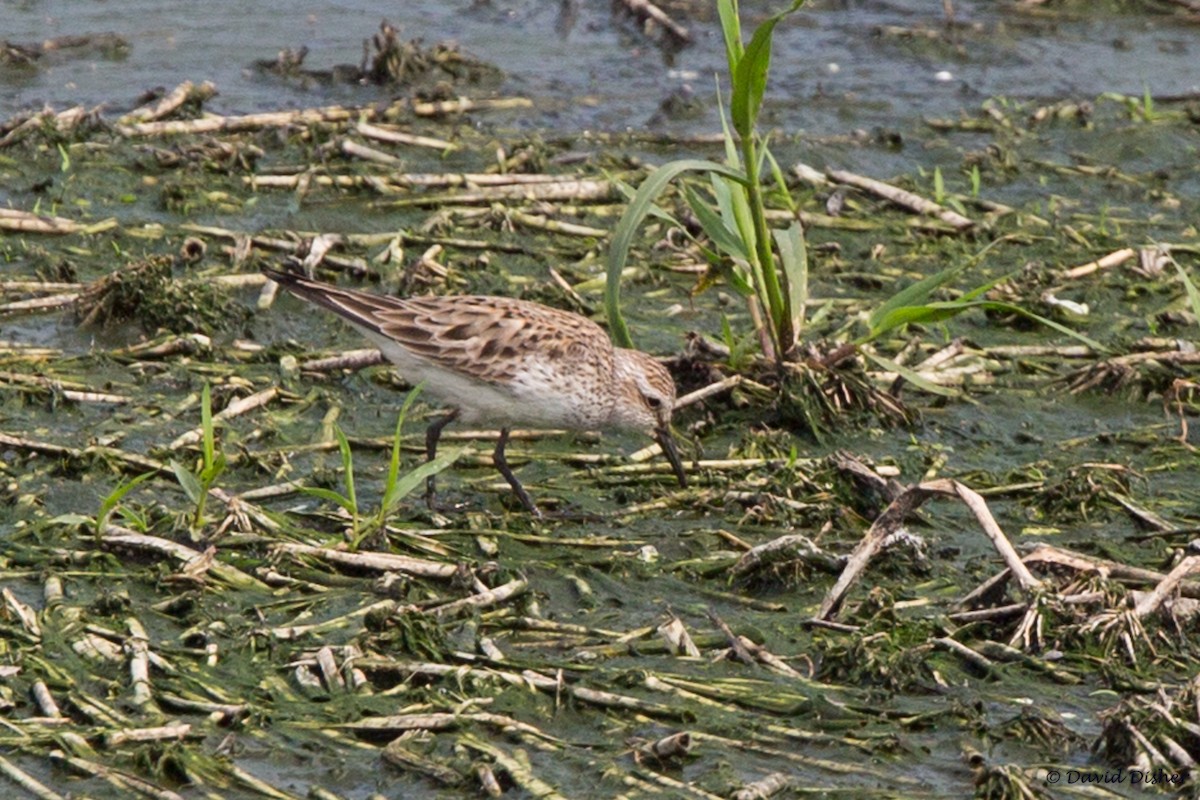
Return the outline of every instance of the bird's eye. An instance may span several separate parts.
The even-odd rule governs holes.
[[[660,398],[651,396],[646,398],[648,405],[653,409],[659,409],[663,404]]]

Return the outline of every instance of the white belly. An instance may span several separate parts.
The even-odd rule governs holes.
[[[423,384],[421,398],[459,409],[461,422],[498,427],[562,428],[572,430],[595,430],[604,428],[611,413],[612,400],[605,393],[565,372],[562,364],[548,364],[533,358],[524,358],[511,383],[485,382],[453,370],[444,368],[416,356],[385,337],[368,334],[387,358],[395,364],[401,376],[414,385]]]

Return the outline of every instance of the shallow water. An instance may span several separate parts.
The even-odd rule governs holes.
[[[536,106],[506,121],[514,127],[571,135],[586,130],[718,131],[712,102],[714,74],[723,73],[723,50],[712,20],[689,23],[696,42],[668,59],[630,23],[614,25],[607,2],[407,2],[397,7],[371,2],[291,3],[283,14],[276,6],[216,0],[205,5],[127,1],[93,2],[4,0],[0,7],[0,37],[23,44],[55,37],[112,31],[127,39],[131,49],[121,57],[52,55],[36,71],[0,66],[0,117],[38,106],[132,104],[141,91],[186,80],[212,80],[221,92],[210,106],[215,113],[234,114],[332,102],[369,102],[389,93],[371,88],[304,89],[256,72],[251,66],[285,48],[308,47],[307,68],[320,69],[360,61],[362,42],[374,34],[382,17],[400,27],[405,38],[457,41],[463,49],[506,72],[502,93],[531,96]],[[995,95],[1024,100],[1091,99],[1104,92],[1177,96],[1200,91],[1200,30],[1163,16],[1103,11],[1081,6],[1079,15],[1042,13],[989,2],[955,2],[954,32],[950,41],[878,34],[891,25],[940,33],[946,24],[940,4],[914,0],[892,2],[815,3],[777,29],[769,103],[770,121],[786,132],[802,130],[822,137],[878,126],[904,131],[920,118],[953,115]],[[656,117],[661,100],[686,83],[706,108],[697,118],[671,121]],[[743,12],[748,18],[777,4],[747,1]]]
[[[118,479],[111,470],[9,451],[0,534],[9,554],[35,552],[44,562],[5,564],[18,598],[36,606],[46,564],[69,566],[70,607],[119,628],[126,613],[146,617],[154,647],[186,666],[186,675],[155,673],[163,684],[221,692],[253,704],[252,721],[231,731],[189,714],[206,737],[201,745],[299,797],[317,783],[351,796],[460,797],[417,774],[381,766],[377,750],[311,728],[408,707],[459,708],[478,700],[571,742],[556,753],[494,731],[495,740],[531,750],[536,773],[572,797],[614,797],[632,772],[627,738],[659,736],[682,726],[749,742],[771,724],[787,724],[817,734],[860,736],[872,744],[790,742],[787,760],[710,741],[670,776],[722,791],[783,768],[810,786],[850,795],[960,797],[971,791],[961,745],[986,746],[995,761],[1037,766],[1058,755],[1028,742],[989,734],[1029,707],[1048,709],[1079,735],[1094,737],[1117,692],[1099,678],[1071,687],[1052,686],[1014,664],[980,676],[953,658],[902,645],[938,670],[890,689],[887,667],[864,669],[874,651],[846,652],[853,637],[802,628],[834,578],[817,572],[749,585],[731,584],[722,571],[738,554],[723,531],[756,544],[797,530],[817,537],[822,518],[722,500],[725,490],[748,489],[796,499],[847,490],[803,460],[845,449],[897,467],[904,483],[932,474],[960,476],[982,489],[1041,476],[1050,487],[1104,478],[1079,466],[1112,462],[1129,469],[1130,495],[1183,524],[1198,504],[1195,455],[1172,442],[1178,422],[1133,393],[1071,395],[1036,372],[1068,366],[1008,367],[964,401],[944,404],[916,395],[923,419],[909,429],[856,420],[816,443],[760,406],[740,407],[721,399],[679,415],[683,427],[709,422],[696,444],[708,458],[763,452],[781,465],[698,474],[699,494],[624,520],[610,516],[630,504],[673,497],[670,480],[634,481],[561,462],[572,454],[628,453],[645,443],[629,438],[516,442],[509,452],[535,498],[609,516],[597,522],[554,521],[547,533],[502,508],[485,441],[474,445],[482,465],[460,464],[441,478],[453,524],[430,534],[454,559],[526,577],[532,589],[521,602],[450,628],[456,650],[471,651],[480,631],[498,638],[514,664],[563,673],[593,688],[635,693],[646,674],[692,679],[701,689],[754,680],[751,698],[722,705],[645,692],[649,699],[683,708],[687,721],[625,717],[548,694],[465,679],[378,686],[375,695],[303,694],[291,670],[318,646],[356,643],[366,634],[352,626],[298,642],[273,641],[264,628],[330,619],[380,599],[372,577],[271,557],[264,542],[220,539],[221,558],[331,583],[324,595],[286,588],[258,595],[209,588],[193,592],[197,610],[177,615],[146,609],[189,591],[172,583],[169,566],[145,557],[86,554],[86,536],[64,524],[29,534],[28,518],[93,514]],[[965,192],[967,155],[994,145],[1045,162],[985,170],[982,196],[1046,214],[1051,228],[1020,228],[970,275],[971,285],[1038,264],[1049,270],[1158,237],[1193,242],[1200,173],[1195,125],[1146,126],[1103,103],[1103,122],[1090,130],[1067,122],[1013,133],[932,130],[926,118],[975,118],[988,97],[1022,121],[1040,102],[1093,101],[1103,92],[1166,97],[1198,91],[1199,30],[1159,16],[1091,10],[1049,15],[981,2],[956,5],[958,30],[950,41],[875,36],[878,26],[943,27],[940,3],[819,3],[781,26],[766,108],[781,160],[839,164],[876,177],[899,175],[929,191],[931,166],[940,165],[950,191]],[[669,61],[630,24],[612,24],[608,3],[410,3],[391,21],[429,42],[449,38],[507,73],[497,93],[530,96],[533,109],[473,115],[460,122],[504,143],[539,134],[590,151],[660,159],[718,153],[685,137],[720,129],[711,101],[690,118],[661,118],[659,104],[685,83],[705,99],[723,57],[711,23],[692,22],[698,42]],[[310,69],[355,61],[387,8],[375,3],[293,4],[286,13],[226,3],[179,5],[111,1],[2,3],[0,36],[13,42],[113,30],[132,44],[127,55],[52,56],[34,71],[0,66],[0,119],[45,103],[130,108],[143,90],[187,80],[213,80],[222,92],[206,108],[226,114],[388,98],[378,88],[301,86],[251,69],[281,48],[307,46]],[[239,363],[224,349],[236,335],[284,349],[289,338],[305,349],[362,347],[354,333],[289,299],[219,340],[217,356],[180,357],[133,375],[99,354],[145,336],[135,324],[111,332],[78,330],[66,313],[0,319],[0,339],[58,347],[90,384],[137,395],[134,406],[120,408],[4,393],[0,430],[81,448],[109,439],[136,453],[153,452],[198,422],[194,395],[209,376],[279,383],[278,353]],[[84,241],[5,236],[3,270],[25,279],[65,259],[88,281],[155,248],[177,249],[180,222],[216,224],[251,232],[302,228],[349,233],[409,228],[428,212],[372,208],[361,194],[248,192],[227,175],[210,177],[237,200],[181,212],[164,207],[138,170],[94,168],[79,154],[67,178],[52,149],[1,167],[0,200],[28,210],[48,196],[29,187],[48,175],[63,213],[118,217],[125,231]],[[356,441],[390,436],[402,394],[376,373],[286,383],[295,394],[281,413],[237,419],[221,434],[224,448],[262,458],[227,472],[221,485],[238,492],[297,476],[339,486],[337,451],[307,451],[331,409]],[[962,507],[942,500],[912,524],[930,546],[930,574],[889,556],[854,592],[856,604],[873,590],[913,606],[869,624],[921,633],[942,623],[922,616],[921,601],[940,604],[999,569],[994,550]],[[938,240],[892,225],[864,234],[812,229],[814,297],[875,298],[982,250],[986,240]],[[835,664],[848,684],[863,666],[862,686],[814,687],[731,662],[644,655],[654,636],[539,637],[514,623],[513,614],[622,633],[657,626],[669,611],[706,634],[710,609],[799,668]],[[1080,514],[1050,514],[1032,491],[994,497],[992,510],[1016,545],[1047,541],[1100,555],[1136,551],[1137,563],[1164,569],[1180,543],[1137,539],[1137,527],[1112,503],[1081,504]],[[1194,328],[1161,324],[1160,311],[1182,307],[1177,284],[1102,276],[1064,290],[1095,309],[1078,327],[1114,343],[1160,332],[1194,338]],[[711,293],[690,299],[690,277],[658,274],[628,293],[638,342],[655,353],[677,352],[688,329],[717,337],[722,314],[746,322]],[[468,252],[447,257],[471,285],[514,277],[543,285],[548,265],[595,275],[590,245],[566,244],[561,258],[532,235],[523,253],[492,255],[496,277],[481,275]],[[1056,334],[996,323],[979,312],[923,332],[929,342],[960,335],[979,345],[1065,341]],[[82,663],[61,647],[77,691],[127,695],[124,665]],[[135,497],[160,529],[187,540],[165,515],[187,511],[184,495],[167,477]],[[845,554],[865,526],[858,498],[847,498],[821,546]],[[387,453],[363,446],[354,450],[362,504],[377,503]],[[450,156],[415,154],[408,169],[478,171],[491,157],[483,147]],[[1046,167],[1081,163],[1117,166],[1140,180],[1086,179]],[[112,757],[130,770],[179,754],[167,746]],[[29,753],[21,764],[79,794],[83,786]],[[315,498],[292,495],[271,508],[308,514],[323,506]],[[124,235],[145,222],[167,226],[166,244]],[[679,140],[587,138],[597,132],[669,133]],[[191,638],[219,643],[223,660],[208,668]],[[132,587],[127,610],[102,615],[99,601],[120,601],[125,578]],[[337,541],[334,521],[290,514]],[[406,465],[419,457],[419,420],[412,420]],[[264,167],[297,157],[282,145],[266,154]],[[1081,672],[1093,669],[1092,654],[1066,648]],[[862,767],[838,773],[805,755]],[[415,502],[401,526],[428,524]],[[440,756],[452,761],[455,742],[439,735]],[[1085,764],[1088,748],[1079,745],[1062,759]],[[230,798],[253,794],[237,784],[219,790]],[[405,602],[428,601],[418,580]],[[191,798],[205,790],[164,781]],[[92,780],[90,796],[117,796]],[[794,446],[803,463],[782,467]],[[879,129],[900,133],[898,148]],[[763,711],[775,699],[794,706]]]

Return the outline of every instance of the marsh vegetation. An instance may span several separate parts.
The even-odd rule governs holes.
[[[0,258],[0,698],[5,724],[0,770],[29,796],[156,797],[723,797],[1052,797],[1077,790],[1048,776],[1125,774],[1112,793],[1135,792],[1131,769],[1187,781],[1200,749],[1197,709],[1200,465],[1196,450],[1200,98],[1112,94],[1035,103],[1000,96],[964,102],[960,115],[925,119],[902,137],[938,155],[934,166],[886,176],[841,168],[858,153],[898,146],[891,136],[808,137],[770,127],[771,85],[750,74],[723,137],[652,133],[549,135],[489,121],[524,112],[531,100],[498,91],[498,71],[378,29],[360,75],[419,65],[420,83],[383,101],[215,115],[201,75],[120,114],[72,107],[30,111],[0,123]],[[676,414],[691,482],[679,489],[663,459],[632,441],[514,431],[508,458],[551,513],[543,522],[525,515],[490,469],[491,432],[447,430],[440,462],[421,472],[428,405],[348,329],[270,291],[258,269],[292,260],[331,279],[381,292],[502,294],[538,300],[604,321],[668,363],[683,396]],[[989,33],[946,22],[929,33],[880,30],[891,46],[938,47]],[[430,511],[416,490],[436,468],[445,507]],[[660,19],[651,46],[681,44]],[[315,81],[295,63],[271,79]],[[634,3],[635,34],[654,18]]]

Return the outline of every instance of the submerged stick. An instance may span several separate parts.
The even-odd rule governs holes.
[[[198,87],[190,81],[186,80],[156,101],[142,106],[124,115],[117,120],[117,125],[127,125],[158,120],[172,113],[190,100],[200,103],[213,97],[217,92],[216,85],[209,81],[205,81]]]
[[[1110,267],[1116,266],[1136,256],[1138,252],[1132,248],[1124,248],[1108,254],[1099,259],[1064,271],[1061,276],[1065,279],[1076,279]]]
[[[250,396],[232,401],[220,412],[213,415],[212,419],[214,423],[234,418],[254,409],[264,406],[277,397],[279,392],[278,388],[274,386]],[[200,441],[203,436],[203,427],[197,427],[179,436],[168,445],[168,449],[173,451]]]
[[[671,35],[678,44],[688,44],[692,42],[692,37],[688,29],[674,20],[665,12],[649,0],[619,0],[629,13],[647,26],[652,23],[660,26]]]
[[[1142,619],[1157,611],[1168,598],[1179,586],[1183,579],[1200,570],[1200,556],[1193,555],[1183,558],[1177,566],[1148,593],[1139,600],[1135,606],[1134,613],[1137,618]]]
[[[834,181],[850,185],[865,190],[919,214],[936,217],[961,232],[973,227],[976,223],[968,218],[916,194],[877,180],[842,170],[828,170],[826,174]]]
[[[0,756],[0,772],[20,787],[41,800],[67,800],[65,798],[38,781],[30,775],[2,756]]]
[[[202,553],[180,543],[159,537],[143,534],[108,523],[103,530],[103,542],[110,545],[132,548],[168,556],[183,564],[204,558]],[[237,588],[269,591],[269,587],[257,579],[233,566],[214,560],[209,571],[221,580]]]
[[[527,759],[509,753],[498,746],[470,734],[464,734],[459,737],[458,742],[466,747],[488,755],[507,773],[514,782],[532,796],[541,800],[568,800],[561,794],[553,787],[533,774],[532,768]]]
[[[406,133],[389,126],[374,125],[361,120],[354,129],[358,134],[364,137],[394,144],[398,144],[435,149],[447,152],[459,149],[458,145],[449,141],[425,136]]]
[[[983,498],[977,493],[955,480],[940,479],[920,484],[906,490],[890,504],[874,522],[849,558],[845,569],[828,592],[815,617],[819,620],[826,620],[838,609],[846,593],[889,536],[899,530],[905,518],[933,496],[947,496],[960,498],[974,513],[981,526],[1024,591],[1032,592],[1042,584],[1032,575],[995,521]]]
[[[458,573],[458,567],[454,564],[433,561],[395,554],[370,552],[352,552],[295,543],[281,542],[274,546],[274,551],[302,555],[307,555],[338,564],[381,571],[395,571],[429,578],[450,579]]]

